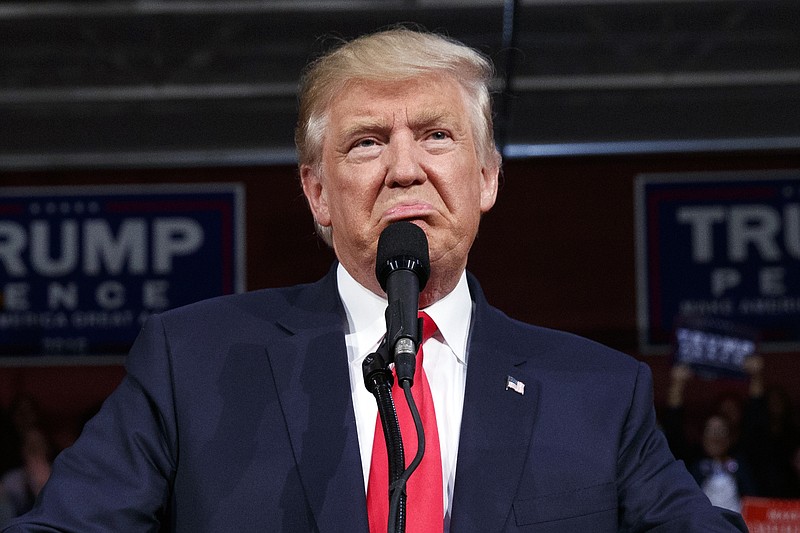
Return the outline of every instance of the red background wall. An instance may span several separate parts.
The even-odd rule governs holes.
[[[516,160],[506,163],[497,205],[484,219],[468,268],[478,276],[490,301],[514,317],[537,324],[572,331],[610,345],[649,363],[656,377],[656,404],[663,404],[669,369],[667,356],[644,356],[638,352],[636,326],[634,195],[634,178],[638,173],[722,170],[800,168],[800,153],[769,153],[759,154],[620,156]],[[105,170],[11,173],[0,174],[1,186],[48,186],[121,183],[240,182],[246,185],[247,289],[284,285],[316,279],[327,270],[334,255],[316,238],[294,167]],[[35,398],[59,447],[72,441],[83,423],[124,376],[119,364],[103,366],[21,367],[0,366],[0,407],[8,407],[15,397],[26,395]],[[790,390],[795,406],[800,406],[800,353],[766,354],[766,380]],[[743,384],[730,383],[690,389],[687,401],[701,412],[721,387],[743,391]]]

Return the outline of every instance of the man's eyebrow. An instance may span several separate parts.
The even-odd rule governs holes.
[[[356,118],[340,132],[340,138],[346,139],[366,133],[375,132],[383,132],[391,129],[391,126],[384,120],[380,118],[370,117]]]
[[[421,129],[438,126],[447,126],[452,127],[460,125],[459,115],[448,108],[435,108],[433,109],[424,109],[417,112],[409,118],[409,123],[413,129]]]

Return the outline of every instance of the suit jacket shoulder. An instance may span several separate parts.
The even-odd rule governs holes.
[[[453,507],[453,531],[575,531],[591,532],[646,531],[660,526],[659,531],[735,531],[710,504],[681,463],[674,460],[657,425],[652,400],[652,379],[648,366],[627,355],[576,335],[526,324],[510,318],[487,303],[475,279],[469,279],[475,307],[469,345],[467,381]]]
[[[342,314],[333,274],[314,284],[215,298],[151,316],[136,340],[126,361],[127,376],[84,430],[77,442],[56,459],[52,476],[33,511],[8,531],[171,531],[182,532],[266,530],[273,531],[366,532],[368,528],[360,458],[350,392]]]

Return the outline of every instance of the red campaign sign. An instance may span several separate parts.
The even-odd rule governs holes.
[[[742,515],[751,533],[800,533],[800,500],[773,499],[765,498],[743,497]]]

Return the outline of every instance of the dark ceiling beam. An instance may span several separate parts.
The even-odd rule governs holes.
[[[0,90],[0,104],[33,104],[148,101],[260,98],[296,97],[297,84],[290,82],[269,82],[271,83],[182,84],[119,86],[88,86],[84,87],[11,89]],[[800,70],[788,69],[783,70],[699,72],[665,72],[625,74],[519,76],[513,80],[513,90],[519,92],[552,91],[617,90],[623,89],[632,90],[714,87],[758,87],[796,85],[800,86]],[[495,89],[500,89],[500,81],[496,80]]]

